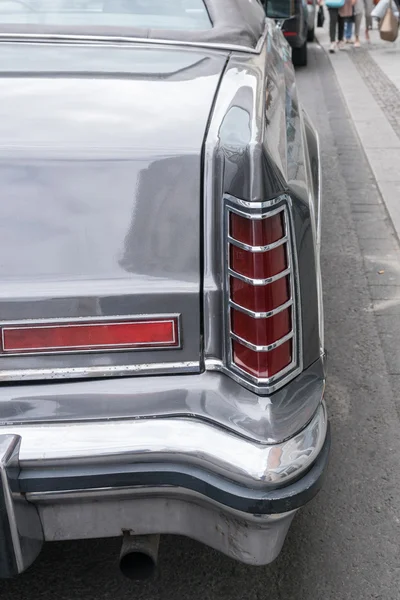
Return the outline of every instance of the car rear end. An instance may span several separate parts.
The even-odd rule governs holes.
[[[317,0],[307,0],[307,13],[308,35],[308,41],[314,41],[315,31],[316,14],[317,8]]]
[[[192,537],[242,562],[258,565],[271,562],[279,553],[296,510],[313,497],[321,486],[329,451],[329,429],[323,396],[325,376],[321,344],[322,329],[312,210],[290,173],[304,149],[301,142],[287,145],[286,183],[272,139],[265,145],[257,126],[261,96],[257,92],[266,52],[252,60],[223,51],[139,44],[128,47],[9,43],[0,86],[0,126],[3,143],[0,153],[1,292],[0,405],[1,540],[0,577],[10,577],[25,570],[37,557],[45,541],[121,536],[124,540],[123,558],[141,553],[155,561],[159,534],[178,534]]]

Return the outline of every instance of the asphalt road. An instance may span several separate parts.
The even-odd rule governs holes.
[[[373,302],[375,297],[384,298],[390,285],[381,288],[375,265],[370,266],[367,256],[377,257],[387,238],[398,247],[372,177],[346,111],[329,62],[322,50],[316,46],[311,49],[309,67],[297,72],[302,102],[319,129],[323,154],[324,198],[323,225],[323,265],[326,320],[326,344],[329,355],[329,382],[326,395],[332,424],[333,442],[331,462],[324,490],[295,519],[281,556],[270,566],[262,568],[246,567],[188,540],[177,538],[164,538],[161,545],[159,574],[153,582],[142,585],[130,584],[117,571],[118,540],[78,543],[48,544],[35,566],[17,580],[0,583],[0,597],[9,600],[82,600],[124,600],[133,598],[147,600],[205,600],[209,598],[223,600],[328,600],[367,599],[398,600],[400,596],[400,447],[398,401],[400,378],[389,374],[387,363],[400,365],[397,336],[391,346],[383,333],[378,331]]]

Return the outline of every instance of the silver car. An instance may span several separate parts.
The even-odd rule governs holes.
[[[37,558],[44,542],[121,536],[121,570],[132,579],[150,575],[155,567],[160,534],[179,534],[193,538],[238,560],[254,565],[268,564],[279,554],[293,517],[320,489],[328,460],[330,439],[324,396],[325,366],[319,253],[321,184],[318,136],[298,100],[290,49],[279,29],[257,0],[126,0],[83,1],[8,0],[0,4],[0,183],[1,373],[0,400],[0,577],[10,577],[22,572]],[[290,13],[288,0],[280,0],[280,18]]]

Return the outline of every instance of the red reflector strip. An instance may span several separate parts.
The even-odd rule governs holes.
[[[297,35],[297,33],[295,32],[288,31],[284,31],[283,33],[285,37],[293,37]]]
[[[163,347],[175,347],[179,346],[178,323],[176,318],[159,320],[119,322],[103,322],[59,324],[34,324],[27,326],[2,326],[2,352],[7,353],[83,351],[109,350]]]

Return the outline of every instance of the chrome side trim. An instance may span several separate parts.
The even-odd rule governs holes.
[[[318,299],[319,321],[320,345],[322,354],[325,352],[324,317],[323,291],[322,280],[322,272],[320,264],[321,262],[320,252],[321,246],[321,234],[322,220],[321,216],[322,210],[322,168],[321,161],[320,140],[318,132],[315,131],[317,143],[318,159],[319,157],[318,166],[318,179],[319,183],[318,192],[318,219],[316,231],[317,263],[317,285]]]
[[[229,44],[208,42],[193,42],[176,40],[143,38],[139,37],[119,36],[82,35],[62,34],[58,34],[10,33],[0,32],[0,43],[3,41],[11,43],[16,40],[41,44],[56,42],[85,46],[90,45],[97,45],[130,46],[134,44],[173,46],[179,46],[204,49],[244,53],[249,54],[260,54],[268,33],[268,26],[267,21],[264,30],[255,48],[233,44]]]
[[[254,279],[236,272],[232,269],[228,267],[227,271],[228,271],[229,275],[236,278],[241,280],[247,283],[249,283],[255,286],[263,286],[274,282],[290,274],[291,270],[290,267],[279,273],[271,277],[264,279]]]
[[[228,240],[227,238],[228,243],[236,246],[245,250],[255,253],[260,253],[272,250],[286,243],[288,240],[287,235],[277,241],[267,245],[263,246],[252,246],[239,241],[235,239],[228,235]]]
[[[157,463],[171,461],[176,464],[196,466],[208,472],[254,489],[273,489],[287,484],[297,478],[313,464],[322,449],[327,434],[327,416],[325,406],[322,402],[307,426],[290,439],[278,444],[263,444],[234,434],[221,427],[197,419],[172,417],[165,418],[50,424],[38,424],[0,427],[0,436],[7,434],[21,436],[19,463],[27,476],[29,469],[51,469],[55,467],[74,466],[87,467],[92,464]]]
[[[144,375],[162,375],[173,374],[179,371],[179,373],[198,373],[200,370],[200,363],[196,361],[184,361],[180,362],[142,364],[132,365],[102,366],[79,367],[73,368],[24,369],[4,370],[0,370],[0,381],[20,381],[29,380],[31,381],[49,379],[97,378],[102,378],[114,376],[128,376],[137,374]]]
[[[289,308],[293,305],[293,300],[291,299],[285,303],[270,311],[264,312],[259,312],[253,311],[242,306],[230,300],[229,303],[231,307],[252,317],[257,319],[259,318],[264,319],[269,318],[278,314]]]
[[[250,349],[256,352],[269,352],[280,346],[294,337],[293,331],[292,331],[286,335],[278,340],[268,345],[257,345],[250,342],[232,332],[230,335],[232,339],[236,341]]]

